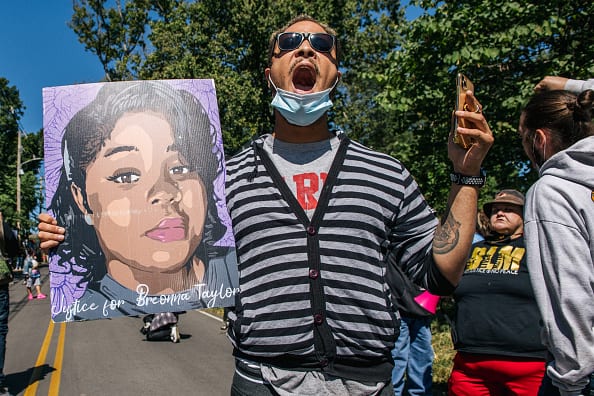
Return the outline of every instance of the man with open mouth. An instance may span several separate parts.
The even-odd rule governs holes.
[[[475,128],[458,128],[458,133],[470,137],[473,143],[466,151],[448,139],[448,154],[453,166],[447,212],[440,223],[424,199],[418,186],[408,171],[398,160],[353,142],[342,132],[329,130],[327,111],[332,107],[331,96],[341,77],[339,66],[340,45],[335,30],[309,16],[301,14],[271,36],[265,76],[273,95],[272,104],[275,119],[273,132],[259,137],[252,145],[227,162],[227,205],[232,221],[238,257],[240,292],[236,297],[235,310],[229,313],[228,335],[234,347],[236,366],[231,395],[347,394],[394,395],[391,380],[393,362],[391,354],[399,330],[399,315],[394,307],[400,291],[391,289],[396,265],[421,286],[435,294],[449,295],[461,277],[474,234],[479,189],[485,182],[480,166],[494,140],[482,112],[460,111],[455,114],[472,122]],[[39,226],[43,249],[56,246],[61,238],[52,220],[45,218]],[[469,90],[467,100],[476,100]]]
[[[371,150],[351,140],[341,131],[330,131],[328,123],[328,111],[332,105],[331,97],[341,77],[339,66],[340,47],[335,31],[309,16],[299,16],[271,36],[265,77],[273,96],[274,128],[272,133],[260,136],[249,148],[230,159],[227,165],[227,201],[235,232],[240,273],[240,294],[235,311],[230,313],[229,336],[234,346],[236,368],[231,395],[345,394],[394,395],[391,378],[393,364],[391,353],[399,328],[399,317],[391,300],[399,291],[391,291],[388,280],[396,264],[423,287],[437,294],[449,295],[461,276],[474,233],[478,190],[484,180],[479,174],[482,161],[494,140],[482,113],[462,112],[456,115],[473,120],[480,127],[457,132],[471,135],[475,142],[468,152],[450,143],[449,151],[456,177],[449,200],[449,211],[440,225],[410,174],[398,160]]]

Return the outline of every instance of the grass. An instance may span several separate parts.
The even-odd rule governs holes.
[[[206,308],[208,309],[204,309],[204,311],[221,318],[223,317],[223,308]]]
[[[448,316],[452,319],[453,303],[447,299],[442,299],[431,325],[432,337],[432,343],[434,351],[433,374],[433,395],[439,396],[443,396],[447,395],[447,382],[450,375],[453,364],[453,360],[455,353],[451,339],[450,331],[450,327],[447,321]]]

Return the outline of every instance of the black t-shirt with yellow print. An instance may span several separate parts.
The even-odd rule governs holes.
[[[452,333],[455,348],[461,352],[545,359],[545,349],[540,340],[540,316],[533,293],[526,263],[526,250],[523,236],[512,240],[482,241],[474,244],[462,278],[454,294],[456,310]]]

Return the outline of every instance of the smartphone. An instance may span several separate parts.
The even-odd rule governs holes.
[[[466,101],[466,92],[469,90],[474,93],[474,85],[470,79],[462,73],[458,73],[456,80],[456,100],[455,111],[459,110],[470,111]],[[460,119],[453,114],[452,120],[453,136],[453,142],[466,149],[470,147],[471,143],[470,139],[457,134],[457,127],[460,126],[464,128],[471,127],[465,119]]]

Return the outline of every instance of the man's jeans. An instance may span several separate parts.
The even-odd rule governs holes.
[[[396,396],[407,395],[432,395],[432,366],[434,354],[431,342],[432,341],[430,325],[433,317],[415,318],[402,316],[401,320],[400,334],[392,353],[394,359],[395,365],[392,375],[392,380],[394,387],[394,393]]]
[[[6,337],[8,330],[9,302],[9,285],[7,284],[0,287],[0,386],[5,386],[5,376],[3,371],[5,359],[6,347]]]

